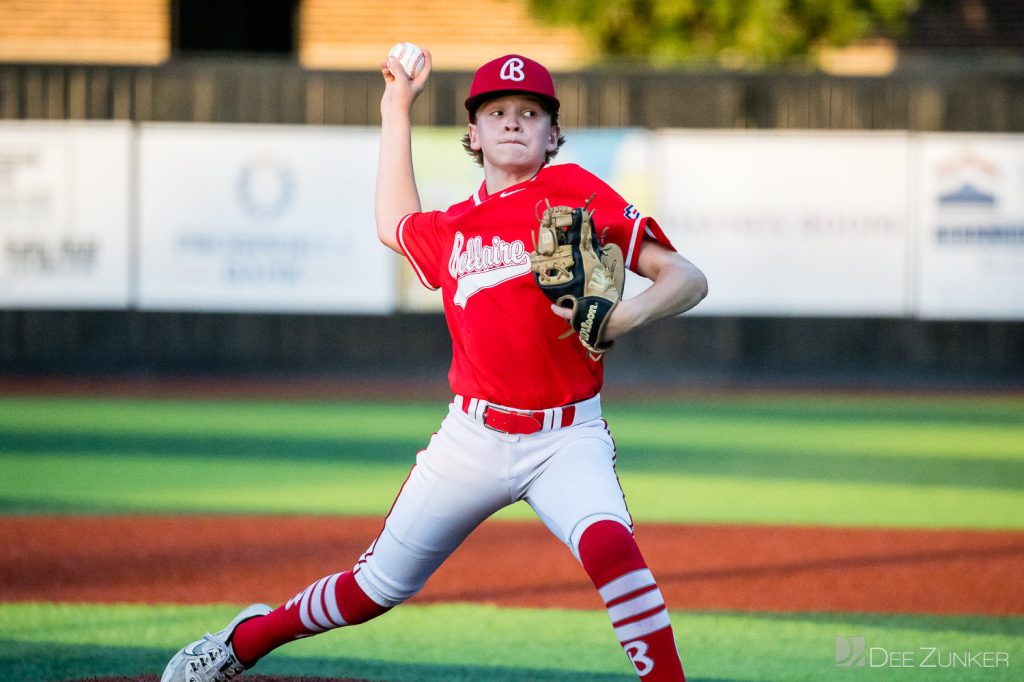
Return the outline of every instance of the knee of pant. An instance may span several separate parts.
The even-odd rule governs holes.
[[[596,586],[601,587],[612,580],[632,571],[643,569],[647,567],[639,548],[630,530],[620,522],[612,520],[603,520],[590,525],[582,534],[579,545],[579,558],[584,568]]]
[[[582,560],[580,552],[583,537],[593,526],[605,523],[614,524],[620,526],[624,530],[626,535],[632,536],[631,524],[628,519],[624,519],[614,514],[605,513],[591,515],[579,521],[569,534],[568,538],[570,548],[576,558]]]
[[[389,580],[380,575],[366,564],[353,571],[355,582],[368,598],[385,609],[389,609],[400,604],[413,596],[422,588],[422,584],[413,587],[397,584],[394,580]]]

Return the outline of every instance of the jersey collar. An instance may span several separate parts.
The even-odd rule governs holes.
[[[542,171],[552,165],[546,162],[531,179],[512,186],[495,195],[488,194],[486,187],[486,180],[482,181],[481,185],[471,197],[474,205],[478,206],[488,200],[496,196],[500,198],[504,194],[515,188],[528,183],[533,182],[537,179]]]

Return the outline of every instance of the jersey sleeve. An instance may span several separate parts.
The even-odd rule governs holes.
[[[399,246],[422,284],[429,289],[436,290],[441,286],[439,276],[442,259],[438,225],[439,211],[409,214],[402,218],[396,229],[396,235]]]
[[[568,173],[559,192],[569,200],[580,204],[592,195],[593,199],[590,204],[597,233],[602,243],[616,243],[622,250],[627,268],[636,271],[641,245],[644,238],[651,239],[674,251],[674,247],[654,218],[641,215],[637,208],[621,196],[604,181],[581,167],[575,166]]]

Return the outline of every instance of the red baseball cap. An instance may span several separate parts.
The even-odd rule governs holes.
[[[504,94],[525,93],[536,95],[549,106],[553,112],[557,112],[560,104],[556,96],[553,80],[548,70],[540,63],[523,56],[515,54],[509,54],[486,63],[476,71],[465,104],[467,109],[472,115],[484,100]]]

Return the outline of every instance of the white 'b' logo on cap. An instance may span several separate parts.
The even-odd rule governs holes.
[[[522,81],[526,78],[523,70],[524,62],[518,58],[511,58],[504,63],[501,69],[499,77],[503,80]]]

